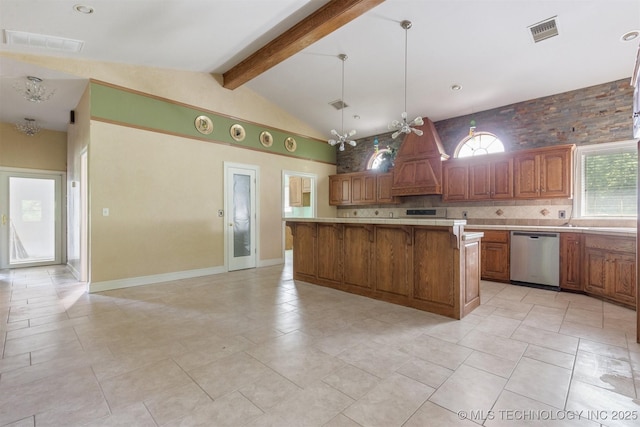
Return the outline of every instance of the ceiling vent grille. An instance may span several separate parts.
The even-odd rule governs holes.
[[[348,107],[348,105],[341,100],[338,100],[328,103],[335,108],[337,110],[341,110]]]
[[[537,43],[543,40],[559,35],[557,24],[557,17],[553,17],[539,23],[533,25],[529,27],[534,42]]]
[[[5,43],[9,45],[26,46],[65,52],[79,52],[83,49],[84,41],[46,35],[10,30],[4,30]]]

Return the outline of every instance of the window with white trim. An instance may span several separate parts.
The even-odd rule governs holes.
[[[637,216],[637,185],[638,163],[637,143],[633,141],[589,145],[578,147],[576,151],[574,216],[581,218],[633,218]]]
[[[505,151],[504,145],[497,136],[488,132],[476,132],[462,140],[458,145],[453,156],[456,158],[470,157],[480,155],[496,153],[500,153]]]

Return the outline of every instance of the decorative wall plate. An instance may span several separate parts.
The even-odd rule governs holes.
[[[212,121],[208,116],[202,115],[197,117],[196,118],[194,123],[197,130],[201,133],[207,135],[212,133],[213,129],[213,125]]]
[[[296,150],[297,146],[297,144],[294,138],[292,137],[287,137],[284,142],[284,145],[288,152],[293,152]]]
[[[273,138],[269,131],[264,131],[260,133],[259,138],[261,144],[265,147],[271,147],[273,143]]]
[[[241,141],[245,140],[246,134],[245,130],[242,125],[238,124],[235,124],[231,126],[230,130],[230,134],[232,138],[236,141]]]

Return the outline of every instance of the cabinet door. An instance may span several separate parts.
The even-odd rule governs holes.
[[[395,203],[396,199],[392,196],[393,174],[391,173],[385,173],[376,175],[377,194],[376,203]]]
[[[302,192],[302,178],[297,176],[290,176],[289,179],[289,206],[294,207],[303,207]]]
[[[574,233],[560,233],[560,288],[566,289],[582,291],[583,289],[581,277],[582,275],[582,240],[581,235]]]
[[[509,264],[509,247],[508,243],[482,242],[481,245],[481,278],[488,280],[492,280],[509,281],[510,277]]]
[[[587,248],[585,250],[585,256],[584,260],[585,266],[584,273],[585,287],[585,291],[596,295],[603,296],[607,295],[606,277],[607,267],[607,259],[606,252],[595,249]]]
[[[423,229],[414,227],[414,245],[413,297],[424,301],[454,307],[454,296],[451,291],[454,278],[454,259],[450,256],[451,238],[448,230],[444,231],[436,231],[432,229]]]
[[[491,163],[491,198],[496,199],[511,199],[514,195],[513,159],[509,158],[510,159],[498,160]]]
[[[302,178],[302,191],[303,193],[307,193],[311,192],[311,178]]]
[[[608,284],[611,297],[618,301],[635,306],[636,302],[636,261],[634,256],[625,254],[609,254],[608,259],[609,266],[608,273],[609,271]]]
[[[539,182],[540,176],[540,169],[538,156],[534,154],[525,154],[523,155],[517,155],[514,159],[514,196],[517,198],[538,198],[540,195],[540,186]]]
[[[315,278],[317,271],[317,264],[316,223],[290,223],[293,236],[293,250],[294,248],[293,261],[295,274],[294,278],[302,280],[306,278]]]
[[[469,199],[475,200],[488,199],[492,198],[491,181],[491,167],[489,163],[483,162],[484,163],[473,164],[469,165]]]
[[[567,150],[558,150],[545,153],[540,155],[540,196],[544,198],[549,197],[564,197],[568,198],[572,196],[571,181],[571,152]]]
[[[404,296],[409,296],[411,291],[411,279],[413,274],[412,263],[412,231],[410,227],[393,227],[375,226],[375,235],[374,274],[375,286],[375,290],[379,292]]]
[[[464,200],[468,199],[468,164],[444,163],[443,168],[443,200],[447,201]]]
[[[376,195],[375,189],[376,181],[375,175],[369,174],[362,174],[358,175],[351,176],[351,204],[374,204]]]
[[[346,224],[344,227],[344,253],[348,255],[343,259],[344,267],[344,284],[367,288],[372,288],[372,281],[371,277],[373,230],[373,226],[369,225],[360,225]]]
[[[349,205],[351,201],[350,188],[351,190],[351,180],[350,176],[333,175],[329,177],[329,205]]]
[[[318,279],[323,279],[332,282],[340,283],[342,281],[343,267],[343,258],[335,254],[343,254],[343,226],[340,224],[326,224],[318,223],[317,230],[318,242],[322,242],[317,249],[318,258],[317,275]]]

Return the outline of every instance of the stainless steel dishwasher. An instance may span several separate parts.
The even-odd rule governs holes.
[[[533,232],[511,231],[510,254],[510,281],[554,287],[559,287],[559,233]]]

